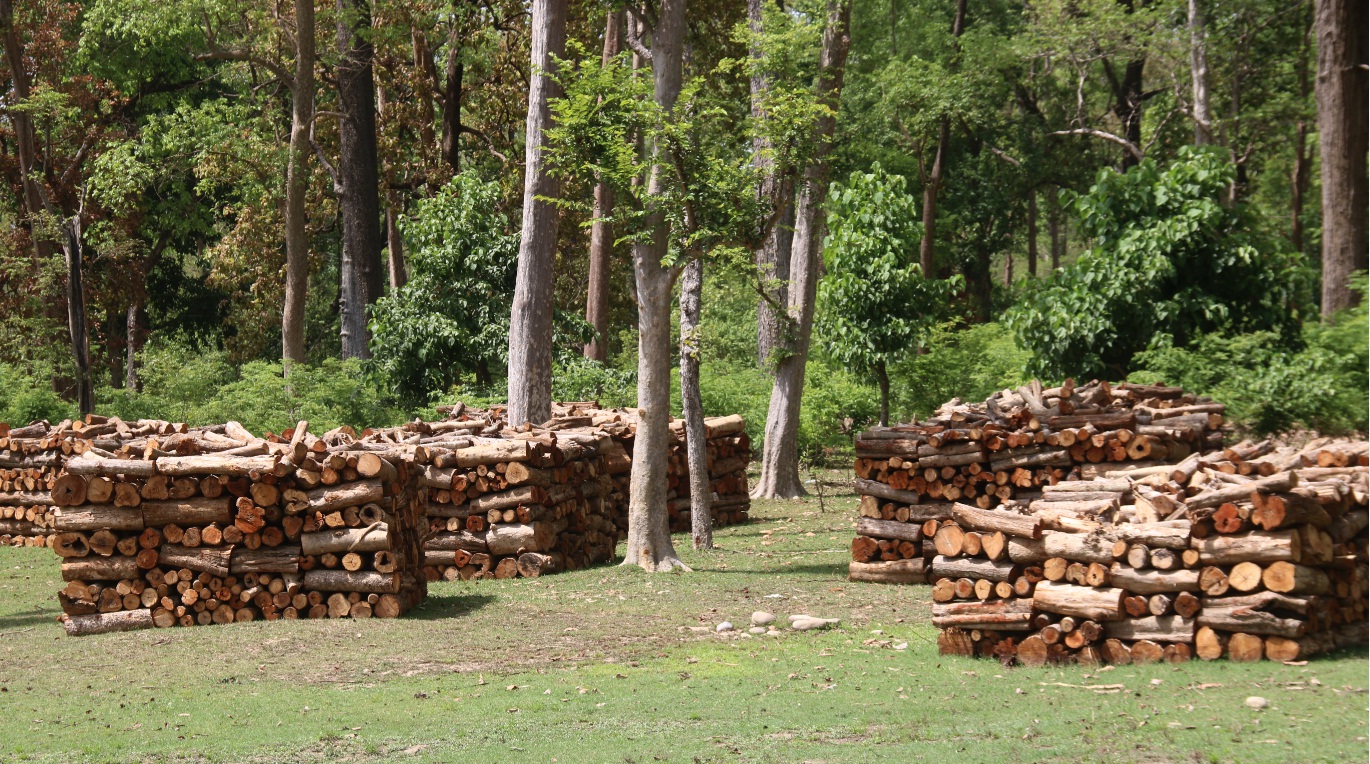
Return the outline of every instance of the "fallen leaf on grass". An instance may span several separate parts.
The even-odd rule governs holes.
[[[1100,694],[1111,694],[1120,692],[1126,690],[1126,686],[1121,684],[1080,685],[1056,682],[1049,683],[1043,682],[1038,683],[1042,686],[1053,686],[1066,688],[1085,689],[1093,691]]]

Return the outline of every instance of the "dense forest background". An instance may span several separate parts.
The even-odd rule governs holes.
[[[925,414],[950,397],[976,398],[1036,375],[1178,382],[1228,402],[1236,422],[1251,431],[1365,429],[1368,371],[1365,269],[1365,69],[1350,75],[1351,152],[1329,169],[1319,150],[1329,113],[1319,71],[1337,44],[1365,61],[1365,7],[1357,2],[1240,0],[851,0],[847,62],[835,111],[814,95],[828,6],[811,0],[696,1],[686,12],[682,106],[665,126],[650,109],[653,6],[574,0],[567,11],[565,57],[558,63],[547,154],[556,182],[553,398],[633,405],[639,346],[631,248],[645,223],[633,192],[643,175],[631,138],[646,133],[675,148],[681,223],[670,252],[702,263],[699,384],[706,413],[744,413],[759,444],[781,351],[767,307],[785,284],[757,258],[756,218],[786,236],[795,203],[762,187],[787,183],[816,154],[827,162],[826,231],[799,427],[800,456],[817,462],[867,424]],[[89,404],[102,413],[196,421],[238,420],[255,430],[283,430],[302,417],[319,426],[393,424],[454,400],[503,401],[524,200],[524,143],[530,84],[531,10],[520,0],[286,2],[282,0],[0,0],[6,58],[0,64],[0,420],[63,419]],[[1361,195],[1332,193],[1334,232],[1324,222],[1325,177],[1358,182]],[[831,141],[811,126],[835,117]]]

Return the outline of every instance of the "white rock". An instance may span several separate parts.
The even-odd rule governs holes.
[[[1246,706],[1254,710],[1260,710],[1265,708],[1270,704],[1266,698],[1258,696],[1250,696],[1243,702]]]
[[[775,615],[762,611],[756,611],[751,616],[751,621],[754,626],[765,626],[773,623],[776,619]]]
[[[750,634],[759,635],[763,635],[767,633],[767,629],[763,627],[758,626],[754,626],[748,630]]]
[[[733,626],[729,621],[725,621],[718,624],[715,628],[716,631],[721,633],[731,631],[735,628]]]
[[[794,630],[804,630],[821,629],[839,623],[839,619],[829,619],[809,617],[792,620],[791,625]]]

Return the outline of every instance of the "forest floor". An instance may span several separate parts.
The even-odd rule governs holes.
[[[539,579],[437,583],[422,608],[399,620],[281,621],[66,638],[57,622],[58,560],[46,549],[0,549],[0,761],[71,762],[462,762],[849,762],[894,761],[1341,762],[1366,760],[1368,660],[1364,650],[1320,657],[1304,665],[1208,663],[1138,667],[1007,669],[992,661],[940,657],[929,620],[929,588],[852,584],[845,576],[856,499],[829,491],[826,501],[756,502],[748,525],[720,530],[712,553],[692,553],[686,536],[675,537],[694,573],[650,576],[635,569],[603,567]],[[835,630],[766,636],[713,633],[723,619],[745,629],[754,610],[842,618]],[[1270,700],[1263,712],[1243,705],[1254,694]]]

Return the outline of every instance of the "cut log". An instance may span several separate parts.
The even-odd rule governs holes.
[[[250,549],[243,547],[235,547],[230,557],[229,567],[231,575],[241,575],[247,573],[298,573],[302,547],[287,546],[269,547],[264,546],[257,549]]]
[[[1227,650],[1228,635],[1217,632],[1211,628],[1205,626],[1201,626],[1196,630],[1194,647],[1196,655],[1203,660],[1215,660],[1221,658]]]
[[[214,547],[197,547],[193,548],[172,544],[163,544],[156,552],[157,564],[166,567],[183,568],[226,578],[230,573],[230,561],[234,546]]]
[[[133,610],[82,615],[64,616],[62,620],[67,636],[79,636],[153,628],[154,624],[151,610],[144,608]]]
[[[140,573],[134,556],[95,557],[89,556],[81,559],[64,559],[61,564],[62,579],[66,581],[106,581],[136,578]]]
[[[1033,607],[1040,611],[1075,616],[1097,621],[1107,621],[1120,620],[1125,617],[1122,600],[1126,592],[1119,588],[1098,589],[1046,581],[1036,584],[1033,596]]]
[[[172,524],[185,525],[205,525],[213,523],[227,523],[233,520],[233,509],[228,499],[192,498],[188,499],[167,501],[143,501],[141,507],[144,523],[148,527],[158,527]]]
[[[80,507],[59,507],[53,511],[53,528],[58,531],[94,531],[101,530],[124,531],[142,531],[144,527],[143,516],[139,510],[106,505],[88,505]]]
[[[490,554],[499,556],[518,554],[524,552],[538,552],[550,550],[556,541],[556,530],[550,522],[536,522],[530,524],[510,523],[491,526],[486,535],[486,541]]]
[[[894,521],[878,520],[863,517],[858,519],[856,529],[857,534],[868,537],[903,540],[915,543],[921,543],[923,537],[921,528],[921,524]]]
[[[308,492],[305,501],[287,502],[287,512],[297,513],[308,510],[316,512],[327,513],[367,504],[381,502],[384,497],[384,488],[380,481],[363,481],[315,489]]]
[[[930,569],[933,576],[940,578],[969,578],[997,582],[1009,582],[1022,575],[1022,566],[1009,562],[998,562],[980,558],[952,557],[940,555],[933,558]]]
[[[1196,623],[1194,619],[1173,615],[1153,616],[1115,621],[1104,624],[1104,630],[1108,637],[1123,640],[1150,640],[1155,642],[1190,643],[1194,640]]]
[[[1297,561],[1301,560],[1301,539],[1295,530],[1267,532],[1253,532],[1237,535],[1216,535],[1205,538],[1195,538],[1191,540],[1191,547],[1199,552],[1201,563],[1208,565],[1232,564],[1245,561],[1256,562]]]
[[[1127,665],[1132,662],[1131,649],[1124,643],[1117,639],[1106,639],[1100,649],[1103,661],[1109,665]]]
[[[1134,664],[1141,665],[1157,663],[1164,659],[1164,648],[1159,644],[1150,640],[1140,640],[1131,645],[1131,657]]]
[[[1297,474],[1293,472],[1286,472],[1268,477],[1241,483],[1237,483],[1206,491],[1186,499],[1186,506],[1191,510],[1218,506],[1224,503],[1244,500],[1249,498],[1253,492],[1273,493],[1290,491],[1299,484]]]
[[[1232,632],[1240,631],[1251,634],[1268,635],[1290,638],[1301,638],[1307,631],[1307,622],[1302,620],[1278,617],[1270,613],[1245,607],[1217,608],[1205,607],[1198,617],[1198,624],[1218,630]]]
[[[1024,539],[1020,537],[1008,537],[1006,546],[1007,556],[1013,562],[1023,564],[1031,564],[1045,562],[1051,555],[1046,553],[1044,542],[1040,539]]]
[[[391,549],[388,525],[384,523],[374,523],[365,527],[347,528],[300,534],[301,552],[306,555],[320,555],[326,553],[371,552]]]
[[[555,573],[564,568],[562,555],[560,553],[548,554],[529,552],[519,556],[517,560],[517,567],[519,575],[530,578],[535,578],[545,574]]]
[[[1326,594],[1331,591],[1331,581],[1326,572],[1315,568],[1282,561],[1273,563],[1265,568],[1262,577],[1262,582],[1269,591],[1287,594],[1310,594],[1317,595]]]
[[[1199,590],[1199,571],[1191,570],[1183,570],[1168,572],[1150,570],[1140,571],[1114,562],[1110,570],[1112,584],[1134,593],[1148,595],[1162,593]]]
[[[400,577],[395,573],[387,574],[370,571],[349,572],[340,570],[314,569],[305,572],[302,583],[303,589],[324,592],[354,592],[388,594],[398,593],[400,589]]]
[[[1260,565],[1253,562],[1241,562],[1231,568],[1227,576],[1227,583],[1233,589],[1240,592],[1250,592],[1259,589],[1262,584],[1262,576],[1264,572]]]
[[[156,460],[156,472],[170,476],[198,476],[206,474],[234,477],[245,477],[256,473],[273,474],[280,460],[275,456],[226,456],[219,454],[207,455],[172,457],[161,457]]]
[[[1042,522],[1034,516],[999,510],[984,510],[961,503],[954,503],[951,516],[960,526],[983,532],[999,532],[1012,536],[1034,539],[1042,536]]]
[[[992,631],[1021,631],[1030,629],[1031,613],[994,613],[976,614],[962,614],[933,617],[933,625],[937,628],[942,629],[954,627]]]
[[[922,557],[881,562],[850,562],[849,567],[849,580],[877,583],[910,584],[926,583],[927,577],[926,562]]]
[[[1085,534],[1054,531],[1043,532],[1044,549],[1049,556],[1062,558],[1076,562],[1108,564],[1114,562],[1113,545],[1114,539],[1103,533],[1091,533]]]
[[[1189,521],[1172,522],[1166,522],[1135,524],[1120,524],[1110,528],[1109,532],[1112,537],[1131,543],[1142,544],[1148,547],[1159,547],[1180,550],[1188,548],[1190,543],[1191,525]]]
[[[1231,635],[1228,641],[1227,651],[1230,659],[1236,662],[1258,662],[1264,657],[1264,641],[1258,636],[1239,632]]]

